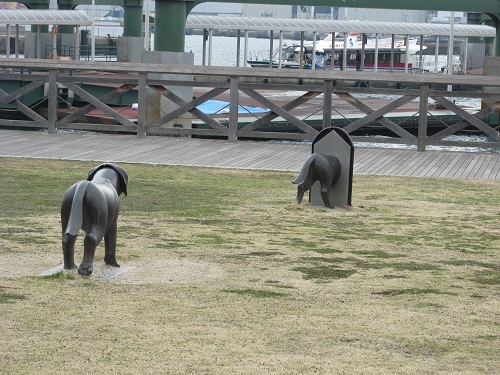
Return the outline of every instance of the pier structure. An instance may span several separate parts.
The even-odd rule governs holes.
[[[414,45],[411,54],[418,57],[418,68],[422,68],[421,64],[424,47],[424,36],[436,37],[434,60],[437,66],[440,38],[450,36],[451,26],[447,24],[360,21],[262,18],[195,15],[189,15],[186,22],[186,31],[196,29],[204,33],[202,64],[212,65],[212,39],[214,30],[234,33],[238,37],[236,66],[240,66],[240,55],[244,54],[243,65],[247,66],[248,54],[248,38],[250,32],[269,33],[269,65],[274,63],[274,37],[279,36],[279,51],[283,51],[283,35],[287,33],[300,34],[300,61],[304,61],[305,35],[312,34],[312,50],[321,52],[329,42],[317,43],[317,36],[321,34],[329,34],[332,42],[338,36],[347,41],[350,34],[361,35],[363,40],[366,35],[375,35],[375,50],[369,53],[377,55],[390,53],[390,70],[394,70],[395,49],[399,56],[402,42],[405,49],[402,59],[405,72],[411,71],[410,45],[409,41],[416,36],[420,36],[419,51],[414,50],[419,45]],[[118,61],[140,62],[149,62],[148,51],[146,46],[149,40],[135,37],[119,37],[120,48],[116,48],[116,41],[113,41],[113,47],[109,47],[110,40],[106,41],[106,46],[100,46],[97,52],[95,35],[90,46],[82,39],[78,28],[91,25],[91,19],[86,15],[78,11],[68,10],[0,10],[0,24],[6,27],[6,39],[7,49],[11,50],[10,25],[15,25],[16,31],[14,39],[15,47],[15,58],[19,57],[19,26],[31,25],[37,31],[33,33],[25,32],[25,42],[24,57],[31,58],[72,58],[79,61],[80,56],[89,57],[89,47],[92,47],[92,58],[98,52],[107,57],[112,50],[116,59],[118,51]],[[487,25],[461,25],[454,26],[453,31],[456,38],[465,39],[463,52],[462,66],[458,67],[461,72],[467,73],[469,59],[479,60],[492,50],[496,33],[495,28]],[[378,41],[380,35],[389,35],[393,45],[388,49],[387,44],[380,50]],[[41,27],[52,26],[52,34],[41,34]],[[316,53],[311,53],[311,68],[316,69]],[[77,29],[73,35],[61,31],[69,26]],[[329,52],[340,51],[330,41]],[[344,43],[342,56],[347,56],[348,43]],[[378,71],[378,58],[374,58],[373,70]],[[365,55],[365,43],[360,43],[361,54]],[[446,48],[451,49],[456,44],[448,42]],[[244,48],[241,47],[241,35],[244,35]],[[137,50],[133,55],[122,51]],[[282,60],[278,58],[278,67],[282,67]],[[364,69],[364,60],[360,63]],[[351,52],[354,47],[349,45]],[[396,44],[396,37],[400,40]],[[387,63],[386,56],[383,63]]]
[[[288,0],[255,0],[251,3],[287,5],[307,5],[337,7],[386,9],[460,11],[470,13],[470,22],[477,24],[488,22],[496,28],[495,49],[495,56],[500,56],[500,1],[496,0],[469,2],[459,2],[452,0],[443,0],[439,1],[425,0],[416,2],[411,0]],[[186,21],[190,11],[200,2],[188,0],[183,1],[163,0],[157,0],[155,4],[155,32],[163,37],[155,40],[154,49],[158,51],[173,51],[180,52],[184,51],[184,36]],[[219,2],[234,2],[234,0],[223,0]]]
[[[495,56],[500,56],[500,0],[487,0],[471,2],[459,2],[452,0],[442,0],[438,2],[430,0],[422,0],[417,2],[409,0],[273,0],[253,0],[252,3],[287,5],[309,5],[335,7],[383,9],[460,11],[469,13],[468,20],[474,24],[489,23],[496,29],[495,48]],[[155,16],[154,25],[155,33],[163,37],[154,39],[154,51],[183,52],[185,44],[184,37],[187,18],[190,12],[201,1],[185,0],[156,0],[155,5]],[[142,38],[144,21],[143,16],[144,0],[95,0],[95,5],[111,5],[124,7],[124,37],[136,38]],[[57,0],[58,9],[63,10],[73,9],[78,5],[91,5],[91,0]],[[38,1],[29,1],[24,3],[31,9],[49,9],[50,0],[42,0]],[[61,26],[61,33],[74,33],[74,28],[69,25]],[[220,0],[220,2],[234,2],[234,0]],[[39,26],[46,32],[48,26]]]
[[[375,35],[375,56],[379,56],[379,49],[378,40],[380,35],[390,35],[391,47],[385,48],[384,52],[390,51],[390,70],[394,70],[394,60],[396,36],[401,40],[406,40],[404,58],[405,72],[409,71],[410,52],[409,43],[411,37],[419,36],[419,51],[412,51],[421,61],[424,47],[424,36],[431,36],[436,37],[436,42],[434,58],[437,62],[440,41],[440,37],[449,37],[451,30],[451,24],[387,22],[332,20],[263,18],[231,16],[219,16],[191,15],[187,17],[186,29],[190,30],[197,29],[202,30],[206,36],[203,40],[203,66],[207,62],[211,66],[211,43],[214,30],[236,32],[237,42],[237,51],[236,66],[238,66],[242,51],[244,58],[244,66],[247,66],[248,52],[248,40],[249,32],[265,32],[269,34],[269,52],[268,57],[269,65],[283,66],[280,56],[275,57],[275,36],[279,37],[277,51],[283,51],[283,34],[289,32],[300,34],[300,46],[296,46],[301,52],[300,61],[303,61],[305,34],[312,34],[312,41],[311,68],[315,70],[316,64],[315,60],[316,56],[315,51],[319,51],[317,40],[317,34],[329,34],[332,42],[328,43],[333,54],[335,47],[336,36],[340,36],[341,40],[346,41],[351,33],[361,36],[363,41],[367,35]],[[480,40],[483,45],[495,43],[496,32],[495,28],[487,25],[462,24],[453,26],[453,33],[456,38],[464,38],[463,65],[460,70],[466,74],[469,42],[475,42]],[[343,43],[343,56],[347,56],[348,43]],[[365,55],[365,43],[360,43],[361,54]],[[447,42],[448,48],[453,50],[453,43]],[[373,69],[377,71],[377,57]],[[244,40],[242,48],[240,39],[243,35]],[[481,54],[483,58],[486,50],[484,47]],[[355,48],[348,46],[351,51]],[[363,70],[364,59],[361,64]]]
[[[155,51],[143,54],[142,26],[136,27],[139,11],[142,25],[142,0],[125,3],[124,35],[133,41],[125,46],[140,45],[135,57],[127,63],[110,64],[94,63],[83,64],[79,61],[44,61],[28,59],[3,59],[0,64],[6,74],[0,74],[0,81],[20,86],[2,90],[0,97],[0,109],[14,109],[26,117],[20,120],[1,118],[0,123],[6,126],[22,126],[46,128],[51,135],[61,129],[92,129],[117,132],[135,133],[140,137],[157,134],[194,135],[225,137],[233,143],[240,138],[312,139],[318,132],[305,117],[293,113],[297,108],[320,96],[323,101],[316,113],[320,113],[323,128],[332,125],[332,116],[336,110],[332,103],[332,97],[341,99],[362,113],[362,117],[352,119],[340,113],[347,120],[343,127],[350,134],[376,122],[394,134],[396,139],[383,141],[418,145],[419,150],[425,150],[427,144],[448,142],[447,137],[471,127],[487,136],[486,147],[498,147],[498,110],[494,105],[499,100],[498,61],[492,56],[488,65],[492,77],[448,77],[432,75],[405,75],[364,72],[310,72],[270,71],[229,68],[191,67],[188,54],[184,52],[184,35],[187,16],[196,2],[159,0],[156,5],[155,32],[163,37],[155,39]],[[389,88],[378,92],[395,95],[399,98],[379,108],[371,107],[354,94],[377,93],[375,87],[352,87],[349,82],[389,82]],[[428,119],[433,116],[428,105],[429,97],[460,119],[454,124],[444,123],[444,129],[435,134],[428,134]],[[435,9],[427,0],[411,6],[410,2],[372,1],[360,0],[355,2],[333,0],[334,5],[365,7],[393,7],[404,9]],[[418,118],[418,134],[413,134],[388,116],[418,98],[420,107],[411,117]],[[197,106],[228,92],[229,111],[227,119],[215,119],[200,111]],[[242,100],[249,100],[266,109],[269,113],[243,124],[238,109]],[[135,94],[138,108],[136,117],[132,120],[115,109],[115,102],[128,93]],[[490,15],[493,20],[500,11],[500,1],[487,1],[468,6],[466,10]],[[469,112],[454,103],[453,97],[470,96],[482,99],[484,104],[478,112]],[[304,92],[296,98],[285,103],[277,103],[261,93],[266,90],[297,91]],[[77,122],[95,109],[99,110],[117,123],[110,125],[99,125]],[[292,133],[262,131],[263,127],[282,121],[298,130]],[[71,97],[88,103],[65,116],[61,116],[60,107],[72,102]],[[459,88],[458,92],[446,93],[435,89],[434,85],[446,85]],[[457,4],[445,0],[439,3],[439,9],[454,10]],[[482,93],[463,92],[462,87],[482,87]],[[60,1],[61,8],[76,6],[76,0]],[[47,104],[45,114],[34,109],[44,100]],[[169,33],[165,29],[165,20],[176,17],[176,22],[169,22]],[[192,95],[201,88],[208,89],[199,95]],[[65,29],[75,31],[67,23]],[[174,36],[181,26],[182,33]],[[88,75],[90,70],[99,77]],[[40,3],[35,9],[44,9]],[[293,0],[283,0],[284,5]],[[496,36],[494,44],[499,44]]]
[[[500,148],[498,109],[500,78],[493,76],[450,75],[324,71],[300,70],[291,75],[287,69],[275,69],[270,76],[268,68],[207,67],[163,64],[123,63],[105,64],[94,62],[20,59],[0,59],[0,82],[20,83],[19,87],[0,93],[0,107],[3,111],[0,126],[47,129],[49,135],[65,129],[97,131],[135,134],[139,137],[150,135],[200,136],[225,138],[231,142],[247,138],[293,140],[312,140],[321,129],[331,126],[334,116],[340,116],[343,121],[342,128],[350,134],[358,133],[375,123],[394,135],[390,137],[355,136],[353,141],[395,143],[415,145],[423,152],[427,145],[457,145],[457,141],[449,140],[449,136],[455,135],[463,131],[480,133],[488,139],[468,146]],[[227,98],[224,112],[208,113],[198,109],[209,100]],[[486,103],[482,108],[463,108],[454,98],[479,98]],[[394,113],[403,118],[414,118],[417,125],[416,132],[409,131],[399,120],[394,119]],[[149,117],[150,111],[158,111],[157,98],[172,104],[173,109],[165,112],[159,111],[156,117]],[[431,119],[437,119],[444,127],[437,132],[429,133],[428,124]],[[186,99],[176,93],[175,88],[190,88],[195,95]],[[374,87],[358,87],[346,84],[357,80],[374,82]],[[94,120],[108,118],[110,122],[97,124],[92,120],[82,121],[96,110],[101,112],[93,115]],[[373,102],[371,98],[376,95],[389,96],[388,100]],[[40,99],[41,94],[46,106],[28,101],[30,97]],[[264,109],[258,114],[246,110],[246,106]],[[436,85],[456,87],[454,91],[437,89]],[[125,115],[122,110],[135,106],[132,115]],[[8,113],[22,114],[21,118],[9,119]],[[467,91],[467,87],[483,88],[483,92]],[[282,125],[293,128],[293,132],[280,130]],[[320,129],[313,126],[312,117],[320,124]],[[432,98],[440,108],[428,105]],[[74,106],[78,100],[84,105]]]

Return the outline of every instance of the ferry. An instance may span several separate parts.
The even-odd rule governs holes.
[[[408,47],[408,52],[411,56],[420,51],[420,44],[418,44],[418,38],[404,38],[402,39],[394,40],[394,48],[402,50],[406,52],[406,48]],[[391,38],[378,38],[378,43],[375,37],[366,40],[365,47],[365,54],[367,50],[375,50],[377,44],[379,49],[391,49],[392,45],[392,41]],[[362,49],[362,43],[359,39],[359,35],[355,33],[349,33],[347,36],[347,49]],[[332,34],[330,34],[322,40],[316,42],[316,48],[322,50],[332,50]],[[344,48],[344,37],[335,38],[334,49],[339,50]],[[309,42],[304,45],[307,46],[313,47],[313,42]],[[422,46],[422,50],[427,47]]]
[[[393,58],[392,70],[412,71],[413,67],[413,58],[421,49],[417,39],[394,40],[394,49],[392,49],[392,42],[389,38],[379,39],[377,44],[378,54],[377,70],[391,70],[391,54]],[[305,69],[312,69],[313,42],[309,42],[303,45],[303,61],[300,63],[300,51],[301,47],[298,45],[284,46],[280,55],[277,50],[273,55],[273,59],[271,64],[269,59],[251,59],[246,62],[253,67],[269,67],[270,65],[274,68],[288,68],[297,69],[301,67]],[[344,49],[344,40],[335,38],[333,53],[332,52],[332,35],[330,34],[324,39],[316,42],[315,69],[341,69],[341,64],[340,59]],[[349,34],[347,39],[346,56],[346,69],[356,69],[356,54],[363,51],[362,45],[358,38],[358,34]],[[374,39],[370,39],[365,43],[364,52],[364,70],[373,70],[375,67],[375,59],[376,43]],[[408,48],[408,62],[406,65],[406,60],[407,56],[406,51]],[[427,47],[422,46],[422,50]]]

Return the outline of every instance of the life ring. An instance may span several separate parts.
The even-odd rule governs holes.
[[[358,81],[356,85],[358,87],[363,88],[367,88],[369,87],[369,83],[366,81]]]

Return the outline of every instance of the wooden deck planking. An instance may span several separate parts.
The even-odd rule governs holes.
[[[420,165],[425,162],[425,160],[432,157],[434,155],[431,153],[418,153],[414,151],[413,150],[414,159],[413,157],[409,163],[408,162],[406,168],[402,174],[400,175],[405,176],[418,176],[418,169]]]
[[[450,162],[444,166],[440,173],[436,176],[439,177],[448,177],[449,173],[453,171],[454,167],[459,163],[462,156],[462,154],[458,153],[453,153]]]
[[[415,171],[413,174],[419,177],[421,177],[425,176],[425,171],[433,162],[436,158],[436,155],[426,153],[425,157],[422,157],[422,159],[421,163],[415,165]]]
[[[398,175],[402,175],[408,162],[413,158],[413,153],[407,152],[404,150],[399,150],[401,151],[397,153],[397,162],[393,163],[395,164],[389,168],[387,172],[389,174]]]
[[[485,169],[488,164],[490,160],[489,155],[481,155],[481,156],[476,164],[476,166],[471,174],[472,178],[480,178],[479,176],[483,174]]]
[[[495,172],[493,172],[496,164],[498,168],[499,167],[497,161],[496,163],[496,159],[492,156],[491,158],[490,156],[488,163],[485,168],[482,174],[476,178],[482,178],[486,179],[491,178],[490,176]],[[498,176],[499,178],[500,176],[500,175]]]
[[[374,149],[373,152],[368,152],[368,149],[364,149],[360,151],[366,156],[360,160],[357,159],[356,148],[355,150],[354,167],[355,171],[357,169],[363,172],[360,173],[368,173],[369,168],[373,165],[375,160],[381,155],[383,154],[384,150],[382,149]]]
[[[60,133],[49,135],[47,133],[31,131],[1,130],[0,135],[0,156],[79,160],[177,165],[207,167],[273,170],[298,172],[311,153],[311,143],[261,142],[242,142],[230,143],[224,140],[172,137],[147,137],[141,138],[131,135]],[[500,153],[473,153],[442,151],[419,152],[414,150],[355,147],[354,174],[397,175],[401,176],[500,179]]]
[[[446,158],[446,153],[439,153],[438,155],[431,159],[425,168],[423,168],[419,174],[419,176],[427,176],[431,175],[437,170],[438,170],[443,163]]]
[[[497,158],[495,165],[492,166],[492,171],[490,176],[489,177],[489,178],[494,179],[500,179],[500,164]]]
[[[440,169],[442,165],[446,162],[447,157],[448,157],[446,153],[439,153],[432,161],[422,172],[423,175],[428,176],[432,176],[434,172],[435,172]]]
[[[447,152],[441,154],[444,156],[444,160],[442,161],[441,165],[434,170],[431,175],[433,177],[439,177],[440,174],[453,162],[455,155],[454,153]]]
[[[392,154],[388,152],[381,154],[372,165],[372,166],[368,171],[367,169],[367,173],[374,174],[385,174],[384,171],[386,171],[389,167],[390,166],[394,164],[394,158]]]
[[[434,166],[436,162],[438,162],[441,157],[441,153],[434,153],[432,154],[426,156],[428,157],[424,159],[421,165],[417,166],[416,171],[414,174],[419,177],[423,177],[427,176],[431,174],[432,167]]]
[[[457,163],[457,167],[449,176],[449,177],[456,178],[460,178],[472,160],[472,159],[467,157],[466,155],[462,155],[460,159],[459,163]]]
[[[478,178],[483,178],[487,179],[491,173],[495,162],[495,160],[492,155],[488,155],[488,156],[487,160],[483,163],[483,169],[482,167],[480,173],[477,174],[473,177]]]
[[[474,157],[468,163],[460,176],[457,176],[460,178],[465,177],[469,175],[470,175],[473,171],[475,175],[475,170],[477,167],[478,162],[480,159],[480,155],[474,155]]]

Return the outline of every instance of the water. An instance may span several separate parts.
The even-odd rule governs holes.
[[[216,66],[237,66],[237,38],[224,36],[212,36],[212,58],[211,65]],[[247,59],[269,59],[270,40],[264,38],[248,38],[248,54]],[[203,53],[203,35],[185,35],[185,52],[192,52],[194,55],[194,65],[202,65]],[[108,33],[113,39],[123,35],[123,27],[114,26],[104,27],[95,27],[95,33],[96,37],[107,37]],[[244,49],[244,37],[242,36],[240,40],[240,62],[239,66],[243,67],[245,62]],[[297,44],[297,40],[283,39],[283,45]],[[274,39],[273,50],[277,50],[279,46],[279,39]],[[207,40],[207,59],[206,63],[208,64],[208,52],[209,44]],[[151,36],[151,41],[153,46],[154,35]]]
[[[212,60],[211,65],[216,66],[237,66],[237,37],[212,36]],[[269,55],[270,43],[269,39],[259,38],[248,38],[248,59],[268,59]],[[185,35],[185,52],[190,52],[194,53],[194,65],[202,65],[203,51],[203,35]],[[239,66],[244,67],[244,60],[245,40],[242,36],[240,39],[240,62]],[[289,45],[298,43],[296,41],[287,39],[283,39],[283,44]],[[277,50],[279,46],[279,40],[274,40],[273,45],[273,50]],[[207,40],[207,55],[208,53],[208,42]]]
[[[212,66],[237,66],[237,38],[224,36],[212,36]],[[270,43],[269,39],[259,38],[248,38],[248,59],[257,57],[261,59],[265,59],[269,58],[269,53]],[[185,35],[185,52],[190,52],[194,53],[194,65],[202,65],[203,51],[203,35]],[[107,37],[108,33],[113,39],[123,35],[123,27],[113,27],[95,27],[95,33],[96,37]],[[241,53],[239,66],[244,66],[244,38],[241,36],[240,43]],[[282,42],[287,45],[293,44],[297,44],[297,41],[285,39]],[[275,39],[273,49],[277,50],[279,46],[279,40]],[[209,44],[207,40],[207,55],[208,53]],[[154,34],[151,39],[153,46]]]
[[[496,153],[500,153],[500,149],[473,147],[445,146],[426,145],[426,150],[431,151],[444,151],[467,152]],[[355,146],[360,147],[395,149],[400,149],[417,150],[417,146],[413,145],[382,143],[358,142],[354,142]],[[492,141],[487,136],[479,135],[462,135],[458,134],[456,135],[452,135],[443,139],[446,141],[475,142],[487,142]],[[374,136],[378,138],[385,138],[382,136]]]

